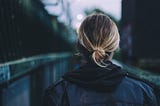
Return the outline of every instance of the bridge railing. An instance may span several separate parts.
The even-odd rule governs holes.
[[[25,58],[18,60],[1,64],[0,65],[0,106],[41,106],[42,102],[42,98],[44,90],[47,87],[52,83],[58,80],[66,71],[70,70],[70,59],[71,54],[69,53],[57,53],[59,54],[53,53],[55,54],[50,54],[38,56],[31,57],[29,58]]]

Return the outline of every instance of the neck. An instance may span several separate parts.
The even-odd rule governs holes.
[[[109,61],[113,61],[112,60],[114,53],[115,52],[111,52],[110,56],[108,58]]]

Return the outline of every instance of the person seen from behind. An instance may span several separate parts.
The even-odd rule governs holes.
[[[83,22],[82,22],[78,31],[78,48],[80,52],[86,60],[86,64],[84,64],[72,71],[66,73],[59,82],[50,86],[46,91],[43,100],[43,106],[158,106],[156,97],[152,86],[144,81],[130,76],[118,66],[112,63],[112,58],[115,52],[115,51],[119,49],[120,36],[116,25],[107,15],[101,14],[93,14],[86,17]]]

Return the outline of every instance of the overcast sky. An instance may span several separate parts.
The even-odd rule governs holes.
[[[107,13],[111,14],[113,16],[118,20],[122,19],[121,18],[121,0],[68,0],[70,2],[70,6],[72,19],[72,25],[73,27],[77,27],[84,18],[85,17],[84,14],[84,10],[89,9],[89,10],[91,9],[98,8],[102,10]],[[45,7],[47,11],[51,14],[59,14],[61,11],[61,6],[52,6],[50,5]],[[60,20],[65,22],[66,21],[66,17],[62,15],[60,18]],[[41,0],[44,1],[51,3],[53,3],[57,0]],[[66,0],[63,0],[65,4],[65,2]]]

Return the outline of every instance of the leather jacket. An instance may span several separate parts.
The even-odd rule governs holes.
[[[109,65],[105,68],[102,68],[98,66],[93,63],[89,63],[85,65],[82,66],[74,71],[68,72],[64,75],[62,80],[58,81],[56,84],[52,84],[46,91],[43,100],[43,106],[158,106],[156,97],[153,89],[151,85],[140,79],[135,78],[128,75],[128,73],[124,72],[120,67],[108,61],[109,62],[105,62]]]

